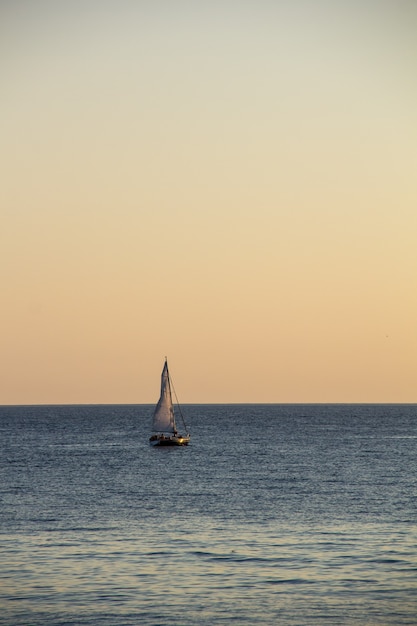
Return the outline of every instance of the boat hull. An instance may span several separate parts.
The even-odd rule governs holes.
[[[184,446],[189,444],[190,438],[189,434],[185,436],[177,435],[169,435],[157,434],[150,437],[149,441],[150,445],[155,446]]]

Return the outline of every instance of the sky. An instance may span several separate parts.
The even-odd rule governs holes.
[[[109,403],[153,403],[158,399],[161,371],[166,355],[181,403],[417,402],[417,3],[413,0],[228,0],[205,2],[198,0],[6,0],[0,2],[0,279],[0,404]]]

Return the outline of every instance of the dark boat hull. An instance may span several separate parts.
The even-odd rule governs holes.
[[[181,436],[183,435],[169,435],[157,434],[150,437],[149,441],[150,445],[155,446],[183,446],[188,445],[190,439],[190,435]]]

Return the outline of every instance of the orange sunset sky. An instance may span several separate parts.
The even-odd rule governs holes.
[[[8,0],[0,2],[0,122],[1,126],[0,245],[1,298],[0,315],[0,404],[156,402],[163,360],[166,354],[181,402],[417,402],[417,3],[410,0],[181,1],[84,1]]]

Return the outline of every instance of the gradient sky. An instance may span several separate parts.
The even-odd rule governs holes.
[[[417,402],[417,3],[413,0],[255,0],[251,1],[123,0],[8,0],[0,2],[0,166],[0,261],[1,283],[0,332],[0,403],[144,403],[157,401],[160,374],[166,354],[181,402]]]

